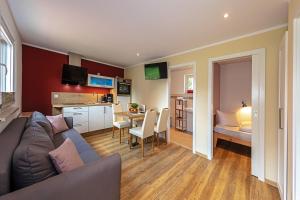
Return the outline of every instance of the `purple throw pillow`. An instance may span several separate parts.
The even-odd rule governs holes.
[[[73,142],[68,138],[67,138],[61,146],[54,150],[49,152],[50,157],[56,169],[59,173],[70,171],[80,167],[84,165],[84,164],[81,158],[80,157],[78,152]]]

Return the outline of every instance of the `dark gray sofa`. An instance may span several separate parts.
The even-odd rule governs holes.
[[[66,138],[70,138],[75,145],[81,157],[85,164],[84,166],[69,172],[64,173],[53,176],[42,181],[21,189],[14,191],[12,176],[12,160],[15,150],[19,145],[28,122],[28,118],[17,118],[12,121],[0,135],[0,200],[61,200],[65,199],[84,200],[102,200],[115,200],[120,199],[121,160],[119,153],[108,157],[102,158],[89,146],[76,130],[72,129],[72,118],[65,118],[66,122],[70,129],[62,133],[57,134],[53,139],[55,146],[59,146]]]

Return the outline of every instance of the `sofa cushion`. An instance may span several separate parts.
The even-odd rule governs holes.
[[[52,116],[46,116],[46,117],[49,121],[51,124],[53,129],[53,133],[56,134],[64,131],[69,129],[69,127],[68,127],[64,118],[61,113],[60,115]]]
[[[13,171],[12,175],[14,184],[14,189],[19,189],[33,184],[44,180],[57,174],[48,154],[51,151],[55,149],[54,144],[45,131],[40,125],[36,123],[32,123],[24,132],[21,141],[19,145],[15,151],[13,157]]]
[[[78,152],[73,142],[68,137],[61,146],[54,150],[49,152],[49,154],[55,166],[57,171],[60,173],[64,172],[71,171],[84,165],[84,164],[78,153]]]
[[[46,117],[46,116],[41,113],[37,111],[33,112],[31,117],[29,118],[29,122],[27,123],[27,127],[29,127],[31,123],[35,122],[39,124],[42,128],[43,127],[46,132],[51,139],[52,141],[53,139],[53,130],[52,126],[50,122]]]
[[[0,148],[1,146],[0,155],[0,196],[10,192],[11,190],[11,166],[13,154],[15,150],[21,139],[27,119],[28,118],[17,118],[12,121],[0,134]]]
[[[87,164],[95,161],[101,159],[101,158],[92,148],[83,138],[75,129],[70,129],[66,131],[58,134],[56,134],[54,135],[54,139],[53,141],[55,146],[58,147],[64,142],[64,140],[68,138],[71,139],[75,146],[81,158],[85,164]]]

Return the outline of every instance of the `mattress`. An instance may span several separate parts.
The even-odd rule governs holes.
[[[214,132],[220,133],[239,139],[245,141],[251,141],[251,133],[242,131],[241,132],[240,127],[232,127],[228,126],[216,125],[214,128]]]

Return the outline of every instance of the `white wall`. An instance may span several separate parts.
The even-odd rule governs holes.
[[[241,103],[244,99],[249,107],[251,104],[251,100],[252,70],[252,62],[238,62],[240,63],[224,64],[220,64],[220,110],[226,112],[237,112],[241,107]]]
[[[192,67],[190,68],[185,68],[175,69],[171,71],[171,85],[170,89],[171,95],[178,94],[176,95],[181,94],[179,95],[185,94],[185,90],[184,85],[185,85],[185,81],[184,79],[185,75],[188,75],[193,73],[193,71]]]
[[[22,86],[22,44],[20,36],[9,8],[6,0],[0,0],[0,13],[4,20],[11,34],[15,41],[16,55],[16,87],[15,85],[16,91],[16,101],[15,103],[20,109],[16,114],[10,117],[10,119],[5,122],[0,122],[0,132],[7,126],[9,122],[19,114],[21,110],[21,104]]]
[[[161,108],[168,107],[168,97],[167,90],[168,88],[167,83],[167,79],[155,80],[145,80],[144,71],[144,65],[143,67],[139,67],[133,68],[130,70],[125,70],[125,77],[129,79],[132,79],[132,102],[140,104],[144,104],[149,108],[159,109]]]

